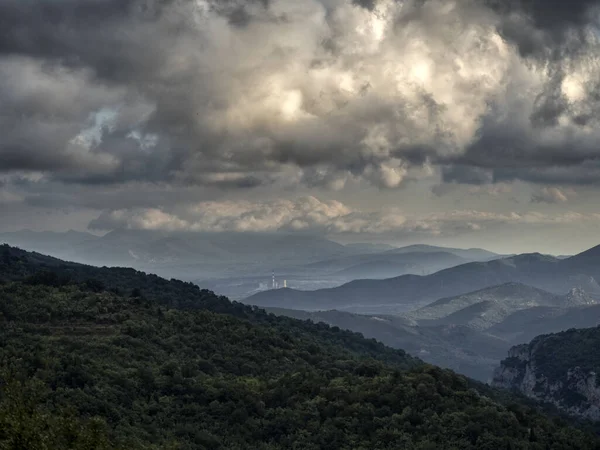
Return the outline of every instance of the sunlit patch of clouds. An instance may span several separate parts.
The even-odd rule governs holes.
[[[544,203],[555,204],[564,203],[568,202],[570,198],[574,197],[576,194],[573,189],[560,189],[557,187],[543,187],[532,194],[531,201],[533,203]]]
[[[476,210],[458,210],[420,215],[408,214],[397,208],[371,211],[351,207],[335,200],[324,201],[310,196],[291,200],[276,200],[259,202],[241,201],[207,201],[174,208],[137,208],[106,211],[90,224],[91,229],[110,229],[121,228],[153,230],[212,232],[303,232],[332,235],[341,234],[388,234],[412,232],[435,236],[459,232],[478,231],[500,225],[551,225],[600,222],[600,213],[584,214],[570,211],[558,214],[550,214],[533,211],[500,213]]]

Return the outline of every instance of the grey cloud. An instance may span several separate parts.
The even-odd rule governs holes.
[[[454,183],[440,183],[442,184],[437,184],[432,187],[431,191],[435,196],[440,197],[447,195],[456,191],[458,186]]]
[[[493,173],[491,170],[483,168],[457,164],[444,167],[442,167],[442,180],[446,183],[454,183],[480,185],[492,183],[494,181],[493,177]]]
[[[575,185],[598,185],[600,182],[600,162],[592,160],[588,160],[576,165],[568,165],[564,166],[556,165],[550,165],[543,167],[504,168],[495,170],[495,179],[499,182],[519,180],[523,180],[538,184]]]
[[[377,2],[377,0],[353,0],[353,3],[366,9],[370,11],[374,10],[376,6]]]
[[[0,119],[0,172],[41,171],[53,182],[107,186],[132,183],[211,186],[233,189],[292,184],[340,189],[350,180],[362,180],[381,188],[396,188],[415,178],[421,166],[440,164],[445,183],[485,184],[512,178],[535,179],[530,173],[557,166],[578,169],[600,156],[586,128],[597,122],[598,104],[593,42],[578,40],[577,52],[570,52],[568,30],[584,30],[595,2],[556,3],[553,7],[540,1],[495,3],[406,0],[307,1],[65,0],[58,2],[7,0],[0,3],[0,101],[7,112]],[[527,34],[533,46],[546,48],[535,62],[525,60],[495,33],[498,27],[508,33],[510,26]]]
[[[600,180],[598,161],[600,154],[597,142],[600,137],[598,131],[599,107],[598,84],[597,47],[593,47],[593,53],[580,55],[570,61],[571,71],[561,69],[562,73],[549,75],[545,84],[532,91],[527,85],[521,85],[521,98],[511,97],[495,102],[494,106],[483,119],[475,138],[465,149],[465,153],[440,161],[450,165],[470,168],[467,174],[476,168],[490,174],[494,182],[522,180],[538,184],[597,184]],[[479,184],[479,179],[459,175],[458,179],[470,184]]]
[[[472,185],[466,190],[466,194],[477,196],[498,197],[507,195],[513,193],[513,186],[507,183],[483,184],[472,183]],[[460,179],[462,180],[450,183],[443,183],[435,185],[431,189],[433,194],[439,197],[458,191],[460,184],[467,184],[464,179]],[[511,197],[512,202],[517,200],[513,197]]]
[[[405,224],[406,220],[399,212],[374,213],[355,210],[337,201],[322,201],[314,197],[305,197],[294,200],[280,200],[260,202],[237,201],[203,202],[167,209],[156,208],[106,211],[90,223],[90,229],[102,230],[122,228],[179,231],[225,232],[268,232],[277,231],[300,232],[316,232],[325,234],[362,233],[379,233],[412,226]]]
[[[512,13],[522,13],[529,17],[535,26],[541,29],[554,32],[560,32],[571,26],[582,26],[594,20],[593,11],[598,8],[599,4],[598,0],[574,0],[567,2],[559,0],[490,0],[489,3],[504,15]]]
[[[548,203],[552,204],[568,202],[569,196],[573,195],[573,192],[567,192],[556,187],[544,187],[537,192],[532,195],[531,202],[534,203]]]
[[[588,38],[585,28],[594,23],[599,4],[598,0],[575,0],[566,2],[559,0],[489,0],[488,4],[503,17],[499,24],[499,29],[504,37],[516,43],[522,55],[540,57],[549,56],[555,58],[565,51],[570,51],[585,44]]]
[[[123,183],[133,180],[200,183],[226,179],[224,186],[245,187],[272,182],[273,174],[289,164],[300,168],[300,180],[310,184],[319,181],[312,173],[322,166],[337,179],[346,176],[361,177],[381,187],[396,187],[405,181],[410,166],[423,164],[428,156],[419,149],[435,153],[453,145],[453,117],[428,89],[406,79],[393,95],[389,88],[395,77],[382,76],[378,63],[406,54],[418,59],[420,51],[410,48],[410,37],[391,28],[405,12],[395,4],[364,4],[365,10],[344,2],[193,2],[188,0],[23,2],[12,0],[0,4],[0,60],[15,73],[15,79],[29,70],[41,81],[35,93],[3,84],[3,98],[13,94],[11,112],[1,131],[11,130],[0,149],[4,170],[42,170],[67,183]],[[90,116],[105,108],[117,112],[113,123],[99,130],[100,141],[87,146],[73,144],[73,139],[90,124]],[[431,1],[410,24],[419,40],[427,37],[424,25],[448,20],[436,14],[437,3]],[[129,137],[131,131],[157,138],[153,147],[144,149]],[[432,41],[437,46],[460,37],[447,27]],[[74,80],[78,97],[62,102],[60,92],[68,87]],[[323,43],[335,41],[335,54]],[[477,97],[475,109],[485,101]],[[435,54],[447,53],[436,46]]]
[[[106,210],[89,224],[89,228],[95,230],[108,230],[120,228],[151,230],[211,232],[306,232],[330,235],[364,234],[398,236],[409,233],[427,236],[438,236],[465,233],[501,226],[519,226],[564,225],[582,223],[596,224],[600,222],[600,213],[585,214],[570,212],[555,214],[546,214],[533,211],[500,213],[475,210],[455,210],[442,213],[410,215],[393,208],[378,211],[360,210],[336,201],[325,201],[312,197],[303,197],[293,200],[280,200],[256,202],[244,201],[205,201],[176,206]]]

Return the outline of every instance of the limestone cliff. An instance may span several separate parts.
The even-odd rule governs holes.
[[[600,328],[596,328],[577,330],[573,329],[565,332],[537,337],[529,344],[520,345],[510,349],[508,356],[494,372],[493,386],[518,390],[529,397],[552,404],[570,414],[600,421],[600,388],[597,375],[600,368]]]

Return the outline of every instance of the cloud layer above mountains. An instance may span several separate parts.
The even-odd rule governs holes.
[[[265,202],[233,201],[219,202],[215,201],[201,202],[183,207],[123,209],[107,211],[91,223],[90,228],[98,230],[124,229],[212,232],[316,232],[333,235],[361,233],[391,237],[417,233],[425,237],[479,230],[500,225],[562,225],[587,223],[600,224],[600,214],[563,213],[551,215],[536,212],[526,213],[509,212],[505,214],[484,212],[472,210],[456,210],[445,213],[435,213],[418,216],[403,214],[398,208],[376,213],[357,210],[337,201],[321,201],[314,197],[303,197],[294,201],[280,200]]]
[[[62,182],[106,184],[140,181],[245,187],[282,182],[341,189],[347,181],[361,179],[380,187],[393,188],[422,173],[414,168],[441,167],[446,179],[470,184],[519,179],[549,184],[596,183],[600,172],[597,120],[600,72],[595,1],[562,2],[479,0],[384,0],[363,2],[346,0],[83,0],[39,1],[5,0],[0,6],[0,98],[4,112],[0,118],[2,171],[37,171]]]

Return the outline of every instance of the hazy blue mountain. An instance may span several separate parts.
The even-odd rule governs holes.
[[[559,260],[537,254],[529,254],[498,260],[469,263],[443,270],[427,276],[409,275],[383,280],[357,280],[335,288],[318,290],[309,292],[292,290],[270,290],[249,297],[246,302],[263,306],[274,306],[298,309],[329,309],[350,308],[357,312],[400,312],[419,307],[441,298],[458,295],[487,287],[514,281],[526,283],[560,292],[567,292],[571,286],[564,277],[554,277]]]
[[[353,279],[366,278],[384,278],[373,269],[377,264],[385,270],[393,274],[389,278],[409,273],[416,274],[425,274],[456,266],[470,261],[448,252],[423,252],[401,253],[397,254],[386,252],[382,253],[349,255],[325,260],[309,264],[302,268],[315,273],[349,277]]]
[[[293,290],[273,290],[262,292],[247,298],[246,302],[259,305],[311,310],[324,309],[344,309],[356,312],[375,313],[387,312],[396,313],[418,308],[441,298],[447,298],[510,282],[521,283],[556,294],[564,294],[574,287],[582,287],[592,295],[597,295],[590,287],[597,285],[596,281],[600,276],[600,256],[596,257],[600,249],[598,247],[592,251],[563,260],[537,253],[519,255],[511,257],[483,262],[473,262],[446,269],[427,276],[408,275],[382,280],[357,280],[335,288],[315,290],[310,292]]]
[[[495,325],[487,330],[489,333],[516,344],[521,343],[528,342],[536,336],[543,334],[559,332],[572,328],[584,328],[596,326],[600,324],[600,305],[596,305],[587,306],[579,306],[564,308],[540,307],[519,311],[509,316],[500,323]]]
[[[357,250],[318,236],[293,233],[210,233],[174,232],[118,229],[100,237],[85,233],[70,231],[66,233],[37,232],[25,231],[0,234],[0,239],[4,242],[17,245],[37,251],[68,253],[73,259],[96,260],[97,264],[116,265],[156,265],[177,264],[182,265],[211,263],[216,264],[245,264],[249,262],[266,265],[273,268],[281,264],[304,264],[340,256],[356,254]]]
[[[387,252],[389,253],[432,253],[445,252],[454,254],[467,260],[476,261],[484,261],[499,257],[500,255],[490,251],[478,248],[464,249],[418,244],[392,249]]]
[[[376,260],[365,262],[349,267],[334,273],[333,276],[348,279],[383,279],[395,277],[408,273],[417,268],[414,265],[409,263],[397,263],[386,260]]]
[[[117,230],[107,234],[101,240],[102,244],[117,251],[123,248],[139,253],[138,257],[149,263],[185,263],[198,262],[203,259],[213,258],[213,262],[240,262],[251,261],[256,263],[272,261],[274,263],[318,260],[342,254],[349,254],[351,251],[342,245],[318,236],[295,234],[290,235],[261,233],[196,233],[186,232],[174,233],[122,230]]]
[[[408,314],[413,319],[417,320],[422,324],[428,323],[433,324],[461,324],[476,329],[484,330],[500,322],[513,313],[520,310],[541,306],[566,306],[568,301],[565,297],[525,285],[521,283],[511,282],[454,297],[441,299],[427,306]]]
[[[386,251],[395,249],[396,247],[392,245],[381,243],[350,243],[345,245],[346,247],[357,253],[365,254],[370,253],[380,253]]]
[[[29,230],[20,230],[22,231],[0,233],[0,244],[4,243],[22,248],[27,250],[50,254],[60,257],[73,257],[73,248],[81,244],[93,242],[99,239],[99,237],[89,233],[70,230],[66,232],[51,232],[47,231],[41,232],[37,232]]]
[[[339,286],[355,279],[383,279],[408,274],[427,274],[471,261],[451,252],[436,251],[437,247],[413,246],[413,252],[388,253],[395,248],[386,244],[364,243],[343,245],[320,236],[297,233],[205,233],[118,229],[101,236],[78,232],[58,233],[37,233],[25,231],[0,235],[4,242],[77,262],[96,265],[131,267],[170,278],[174,277],[196,282],[206,282],[218,292],[239,300],[270,286],[271,273],[275,271],[279,281],[288,280],[290,286],[302,289],[315,289]]]
[[[586,275],[590,284],[594,284],[593,289],[596,289],[596,293],[600,294],[600,286],[598,286],[598,282],[600,279],[600,245],[566,259],[561,262],[561,267],[563,270],[575,275]],[[588,285],[588,290],[592,289],[592,287]]]
[[[257,262],[246,264],[234,271],[234,276],[224,274],[224,270],[219,274],[215,272],[214,276],[192,277],[193,281],[211,286],[215,291],[236,299],[242,299],[271,287],[271,274],[274,269],[281,287],[283,279],[288,281],[288,287],[301,290],[312,290],[335,287],[357,279],[384,279],[409,274],[424,275],[469,262],[468,260],[449,252],[434,252],[392,253],[384,252],[382,253],[369,253],[347,254],[306,264],[270,264],[266,266]],[[219,269],[214,264],[212,269]],[[177,276],[182,276],[180,271]],[[183,268],[184,273],[187,268]]]
[[[266,273],[285,265],[296,266],[331,258],[353,254],[355,250],[321,237],[302,234],[262,233],[200,233],[133,230],[118,229],[100,237],[84,233],[41,233],[23,232],[0,235],[2,239],[8,243],[72,260],[90,264],[112,266],[128,266],[169,277],[192,279],[248,274]]]

